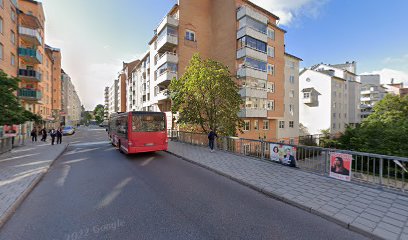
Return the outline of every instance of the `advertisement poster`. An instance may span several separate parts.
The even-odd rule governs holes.
[[[296,166],[296,147],[288,146],[289,145],[275,144],[270,144],[270,159],[273,161],[277,162],[281,162],[282,164],[294,167]]]
[[[350,181],[351,179],[351,170],[352,156],[353,155],[340,153],[339,153],[334,152],[330,153],[330,177],[345,181]]]
[[[5,125],[3,128],[5,138],[6,137],[13,137],[17,136],[17,133],[18,125],[14,125],[10,126],[9,125]]]

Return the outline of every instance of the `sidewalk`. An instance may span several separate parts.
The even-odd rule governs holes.
[[[265,194],[315,214],[372,238],[387,239],[408,239],[408,197],[364,186],[346,182],[283,166],[278,164],[261,161],[220,151],[212,153],[206,148],[170,141],[168,151],[184,159],[228,177]]]
[[[47,172],[52,163],[63,153],[67,146],[67,144],[57,145],[51,146],[49,141],[46,143],[41,142],[33,143],[29,142],[24,146],[16,148],[9,152],[0,155],[0,228],[13,213],[24,199],[41,179],[43,175]]]

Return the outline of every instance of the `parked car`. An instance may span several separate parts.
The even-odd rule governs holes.
[[[75,132],[75,128],[71,126],[67,126],[63,127],[62,131],[63,135],[73,135]]]

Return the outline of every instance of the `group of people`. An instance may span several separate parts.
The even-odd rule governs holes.
[[[51,144],[54,145],[55,143],[55,139],[57,140],[57,144],[61,144],[62,142],[62,137],[63,135],[62,128],[58,128],[56,131],[53,127],[51,130],[47,131],[45,127],[38,132],[36,127],[31,132],[32,142],[37,142],[37,136],[39,135],[42,137],[40,141],[46,142],[46,140],[49,132],[51,139]]]

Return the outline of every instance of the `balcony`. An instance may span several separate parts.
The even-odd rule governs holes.
[[[256,20],[265,24],[268,24],[268,17],[258,12],[247,6],[243,6],[239,8],[237,12],[237,18],[238,20],[246,16],[248,16]]]
[[[20,69],[19,70],[19,77],[21,80],[30,81],[35,81],[40,82],[42,79],[42,74],[34,70]]]
[[[170,99],[170,96],[167,89],[162,91],[161,91],[157,93],[156,97],[157,101],[164,101]]]
[[[166,35],[160,39],[157,40],[157,52],[163,53],[166,52],[170,52],[172,51],[174,47],[178,45],[178,36],[169,34],[167,35]]]
[[[163,85],[167,86],[171,81],[173,78],[177,78],[177,72],[165,71],[165,72],[158,76],[156,80],[157,85]]]
[[[248,87],[244,87],[239,90],[239,94],[243,97],[252,97],[264,99],[267,99],[267,93],[266,89],[252,88]]]
[[[43,28],[42,24],[38,18],[36,16],[22,13],[20,13],[19,16],[19,20],[20,26],[23,26],[28,28],[35,29]]]
[[[253,108],[244,108],[246,109],[241,109],[238,115],[241,118],[266,118],[267,116],[267,109]]]
[[[267,72],[262,71],[257,69],[247,67],[243,67],[243,68],[238,69],[237,74],[240,77],[250,77],[263,80],[267,80]]]
[[[261,41],[266,42],[267,42],[268,38],[267,34],[254,29],[250,27],[244,27],[240,29],[239,29],[237,33],[237,39],[239,39],[245,36],[250,36]]]
[[[174,53],[166,52],[158,59],[157,60],[156,64],[157,66],[161,66],[166,63],[169,62],[174,63],[178,63],[178,55]]]
[[[178,27],[179,25],[179,20],[172,16],[166,16],[159,25],[157,29],[157,33],[159,33],[165,28],[163,27],[169,26]]]
[[[26,48],[18,48],[18,51],[19,55],[26,63],[31,64],[41,64],[42,62],[42,56],[40,52],[38,50]]]
[[[247,56],[248,57],[254,58],[262,61],[267,62],[267,53],[256,50],[248,47],[245,47],[238,50],[237,51],[237,59],[239,59]]]
[[[25,100],[37,101],[41,100],[42,96],[42,93],[40,91],[29,89],[19,89],[18,92],[18,97]]]
[[[19,28],[19,32],[21,39],[31,45],[38,46],[42,45],[42,38],[38,30],[30,28],[20,26]]]

